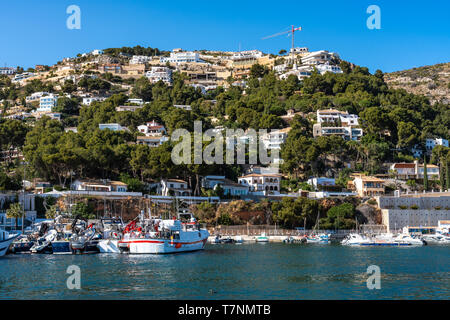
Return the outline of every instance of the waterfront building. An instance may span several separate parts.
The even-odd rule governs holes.
[[[360,175],[355,177],[353,181],[348,181],[350,182],[349,187],[350,189],[357,190],[356,191],[360,197],[371,197],[383,195],[385,193],[385,189],[384,185],[385,181],[376,177]]]
[[[160,195],[167,196],[171,195],[178,196],[189,196],[191,195],[191,191],[188,187],[188,183],[186,181],[179,179],[162,179],[160,183],[158,192]]]
[[[248,186],[237,183],[231,180],[227,179],[223,176],[208,175],[202,178],[201,184],[203,188],[217,190],[219,185],[223,190],[223,194],[226,196],[244,196],[248,194],[249,188]]]
[[[281,181],[281,174],[271,173],[252,173],[245,175],[238,178],[239,184],[249,187],[249,193],[254,194],[261,194],[263,195],[275,193],[279,193],[280,189]]]
[[[378,205],[382,212],[382,223],[386,226],[388,230],[392,232],[397,230],[401,230],[405,227],[417,226],[418,227],[439,227],[439,221],[450,220],[450,192],[427,192],[429,193],[404,194],[396,196],[382,196],[377,198]]]
[[[119,181],[112,181],[107,179],[103,180],[80,179],[76,179],[71,185],[71,190],[76,191],[91,191],[114,192],[127,192],[127,184]]]

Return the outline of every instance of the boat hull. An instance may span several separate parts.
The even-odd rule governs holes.
[[[172,240],[166,239],[133,239],[123,240],[119,241],[118,245],[122,252],[127,252],[131,254],[161,254],[172,253],[185,252],[203,250],[207,241],[207,237],[201,239],[193,241]]]
[[[97,244],[97,246],[99,250],[100,253],[119,253],[121,252],[118,245],[119,241],[120,240],[100,240]]]
[[[73,254],[71,246],[70,241],[53,241],[51,244],[53,254]]]
[[[12,236],[9,238],[4,240],[0,240],[0,257],[4,256],[7,252],[11,244],[18,236],[19,235],[14,235],[16,236]]]

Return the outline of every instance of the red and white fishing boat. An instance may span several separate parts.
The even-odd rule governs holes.
[[[182,222],[179,217],[171,219],[157,219],[153,218],[145,219],[141,219],[139,222],[133,221],[126,226],[123,234],[123,238],[118,242],[118,246],[121,252],[133,254],[158,254],[183,252],[200,250],[204,249],[206,243],[210,233],[205,229],[201,229],[199,224],[192,216],[188,221]]]

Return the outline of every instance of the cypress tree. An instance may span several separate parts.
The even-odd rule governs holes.
[[[424,186],[425,191],[429,190],[428,189],[428,181],[427,168],[427,164],[426,155],[424,158]]]
[[[450,190],[450,175],[449,170],[448,157],[445,162],[446,170],[446,189],[449,190]]]
[[[446,162],[444,162],[444,158],[441,157],[440,162],[440,182],[441,190],[445,190],[445,168]]]

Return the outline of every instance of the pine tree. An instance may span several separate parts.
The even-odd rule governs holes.
[[[427,167],[427,163],[426,156],[424,158],[424,173],[423,171],[424,177],[424,190],[427,191],[429,186],[428,183]]]

